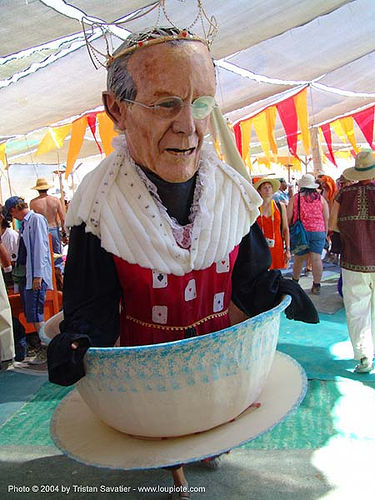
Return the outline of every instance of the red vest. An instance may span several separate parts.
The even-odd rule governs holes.
[[[203,270],[194,270],[182,276],[162,273],[141,267],[137,264],[131,264],[118,257],[114,256],[114,260],[123,292],[123,305],[121,313],[121,326],[120,341],[122,346],[144,345],[174,341],[197,335],[207,334],[230,326],[228,308],[230,303],[232,287],[231,280],[233,269],[238,253],[238,245],[225,259],[213,264],[208,268]]]

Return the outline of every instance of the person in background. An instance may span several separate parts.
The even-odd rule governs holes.
[[[263,202],[260,208],[260,214],[257,220],[258,224],[264,235],[271,253],[272,261],[270,269],[284,269],[288,266],[291,256],[290,251],[289,230],[286,207],[284,203],[273,200],[273,193],[278,191],[277,190],[281,183],[277,179],[269,178],[262,178],[254,183],[254,186],[258,191],[262,198]]]
[[[274,192],[273,197],[274,201],[283,202],[286,206],[289,202],[290,197],[288,185],[285,179],[280,177],[279,181],[279,185],[280,185],[279,189]]]
[[[60,226],[61,228],[61,235],[64,240],[66,238],[65,221],[65,217],[61,202],[58,198],[48,195],[48,189],[52,187],[47,182],[45,178],[38,178],[34,187],[32,189],[38,190],[39,196],[30,201],[30,209],[37,213],[42,214],[47,219],[49,231],[52,237],[52,241],[53,253],[59,256],[55,259],[54,263],[56,279],[56,283],[58,290],[63,290],[63,261],[61,256],[62,252],[62,248],[60,236]]]
[[[293,280],[298,281],[300,276],[305,258],[309,253],[311,261],[313,278],[313,284],[311,289],[311,293],[316,295],[320,294],[322,272],[323,270],[321,256],[324,246],[328,229],[328,225],[329,211],[327,202],[317,190],[319,186],[315,181],[314,176],[310,174],[304,174],[299,182],[299,192],[293,196],[287,207],[288,221],[290,225],[294,223],[298,216],[298,205],[300,205],[300,219],[307,233],[307,236],[309,248],[295,255],[293,269]]]
[[[12,266],[14,266],[17,258],[17,253],[19,238],[19,233],[11,227],[10,221],[5,218],[3,214],[3,208],[4,207],[0,206],[0,231],[1,241],[7,250],[9,254]]]
[[[375,177],[375,154],[369,150],[365,150],[358,153],[355,162],[355,166],[344,171],[343,176],[350,181],[358,181],[357,183],[345,186],[339,192],[334,202],[329,223],[331,229],[340,233],[342,248],[340,263],[342,271],[342,290],[349,334],[353,349],[355,360],[359,361],[355,368],[356,373],[368,373],[373,369],[375,326],[375,188],[373,181]]]
[[[6,289],[3,278],[0,274],[0,313],[1,317],[0,326],[0,371],[7,369],[12,362],[15,355],[15,347],[14,343],[11,310]]]
[[[49,241],[48,225],[45,217],[29,209],[27,204],[21,197],[13,196],[6,200],[3,210],[5,217],[11,216],[21,222],[20,234],[16,265],[13,274],[13,279],[17,281],[20,295],[27,323],[33,323],[36,331],[39,335],[44,319],[44,306],[47,289],[52,289],[52,272]],[[41,365],[46,363],[46,347],[41,344],[34,358],[29,361],[29,365]]]

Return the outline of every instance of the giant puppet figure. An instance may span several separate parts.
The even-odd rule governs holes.
[[[294,297],[287,311],[289,318],[318,322],[315,309],[298,285],[282,278],[279,271],[268,271],[271,262],[269,250],[262,234],[255,222],[262,199],[249,183],[229,166],[219,161],[214,150],[204,143],[212,110],[215,105],[215,70],[209,51],[204,41],[193,35],[173,29],[157,30],[148,34],[149,41],[138,43],[136,36],[128,40],[114,53],[108,68],[107,89],[103,96],[106,111],[120,133],[113,153],[82,181],[69,207],[66,223],[71,229],[64,283],[64,320],[60,326],[61,333],[49,345],[50,380],[65,385],[73,383],[84,375],[83,365],[76,360],[89,346],[113,346],[119,336],[122,347],[166,342],[201,335],[221,329],[248,316],[253,316],[274,306],[285,291]],[[186,482],[181,467],[173,471],[175,485]]]

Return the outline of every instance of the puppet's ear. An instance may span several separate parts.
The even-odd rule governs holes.
[[[112,92],[104,91],[102,94],[102,99],[105,110],[107,114],[111,119],[117,129],[121,131],[125,130],[125,120],[127,108],[125,104],[117,99]]]

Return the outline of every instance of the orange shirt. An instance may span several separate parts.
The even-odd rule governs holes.
[[[271,253],[272,261],[270,269],[283,269],[287,267],[284,250],[284,246],[280,228],[281,220],[281,214],[275,202],[272,200],[271,216],[262,216],[262,207],[260,207],[261,215],[257,219],[258,224],[267,240],[274,240],[274,245],[269,247]]]

